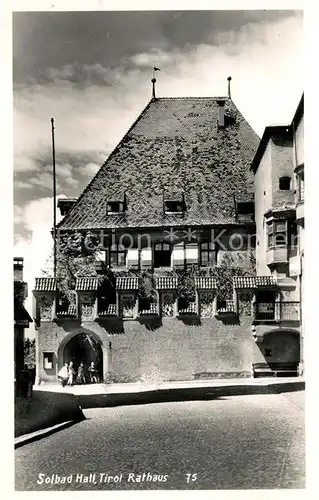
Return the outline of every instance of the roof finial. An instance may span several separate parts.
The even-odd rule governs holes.
[[[156,79],[154,76],[151,81],[153,85],[152,90],[152,98],[155,99],[156,99],[155,88]]]
[[[227,79],[228,81],[228,97],[231,98],[231,94],[230,83],[232,78],[231,77],[230,75]]]

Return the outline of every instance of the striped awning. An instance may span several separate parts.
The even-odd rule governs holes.
[[[76,279],[76,283],[75,290],[78,291],[95,291],[98,289],[99,279],[96,277],[79,277]]]
[[[216,280],[216,278],[211,276],[205,276],[203,277],[195,277],[195,287],[198,289],[208,290],[211,289],[216,289],[217,285]]]
[[[161,277],[156,277],[156,289],[161,290],[167,290],[176,289],[178,285],[178,278],[173,276],[159,276]]]
[[[47,292],[55,292],[57,289],[56,279],[54,278],[42,277],[40,278],[35,278],[35,286],[34,291]]]
[[[139,286],[139,278],[137,277],[120,277],[116,278],[116,289],[119,290],[138,290]]]

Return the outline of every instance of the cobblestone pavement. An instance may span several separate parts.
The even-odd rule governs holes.
[[[203,401],[187,401],[90,409],[85,411],[86,420],[74,426],[36,442],[28,444],[16,450],[16,490],[77,490],[206,489],[250,489],[305,488],[303,393],[269,394],[265,389],[265,394],[222,397]],[[59,480],[55,475],[68,477],[69,483],[51,483]],[[94,483],[84,483],[86,475]],[[136,479],[144,473],[142,477],[139,483]],[[116,484],[114,476],[119,476]]]

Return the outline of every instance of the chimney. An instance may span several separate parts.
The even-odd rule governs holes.
[[[23,282],[23,263],[24,259],[21,257],[14,257],[13,262],[14,260],[14,281],[19,281]]]
[[[226,101],[221,99],[217,101],[218,107],[218,128],[224,128],[225,126],[225,111],[224,106]]]

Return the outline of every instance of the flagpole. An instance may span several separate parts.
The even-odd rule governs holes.
[[[55,131],[54,124],[54,118],[51,118],[52,143],[52,154],[53,176],[53,233],[54,255],[54,259],[53,263],[54,267],[54,278],[56,278],[57,257],[56,238],[56,177],[55,154],[55,144],[54,129]]]

